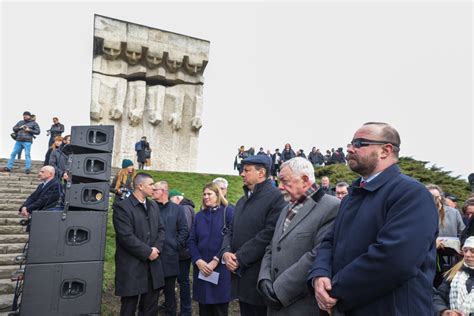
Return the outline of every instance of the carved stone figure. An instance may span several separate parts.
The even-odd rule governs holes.
[[[111,124],[116,126],[114,144],[113,166],[119,166],[123,158],[136,159],[134,145],[142,136],[146,136],[152,150],[152,168],[160,170],[193,171],[196,167],[199,132],[203,124],[202,119],[204,72],[208,61],[209,49],[209,41],[96,15],[94,27],[94,51],[92,79],[92,92],[90,114],[92,122],[96,124]]]

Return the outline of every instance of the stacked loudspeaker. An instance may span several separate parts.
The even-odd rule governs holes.
[[[113,126],[74,126],[71,130],[71,143],[72,153],[69,157],[67,166],[69,177],[65,190],[64,209],[43,211],[36,211],[32,213],[30,234],[26,260],[22,298],[20,308],[20,315],[89,315],[100,314],[103,267],[106,239],[107,214],[109,198],[109,185],[114,133]]]

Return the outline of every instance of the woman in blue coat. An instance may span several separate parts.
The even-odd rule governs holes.
[[[220,261],[218,257],[224,235],[232,220],[234,209],[228,203],[222,194],[218,186],[213,183],[207,183],[203,189],[203,208],[196,216],[189,238],[188,243],[189,251],[191,255],[193,264],[193,299],[199,303],[199,314],[212,316],[217,315],[228,315],[228,303],[232,300],[231,293],[231,278],[230,273]],[[201,279],[197,275],[210,276],[213,272],[219,273],[217,285]]]

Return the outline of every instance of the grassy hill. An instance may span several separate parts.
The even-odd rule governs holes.
[[[185,194],[186,197],[194,201],[198,210],[201,204],[202,188],[206,183],[210,182],[215,178],[221,176],[229,180],[228,198],[230,202],[235,204],[242,194],[242,180],[237,176],[225,176],[213,174],[204,174],[177,172],[147,171],[157,181],[163,180],[168,181],[170,189],[177,189]],[[435,166],[431,168],[426,168],[427,162],[420,161],[410,158],[402,158],[399,164],[403,173],[407,174],[417,179],[424,184],[432,183],[440,185],[444,190],[457,195],[461,202],[468,198],[471,193],[469,184],[464,180],[450,176],[450,172],[441,170]],[[115,241],[115,233],[112,224],[112,211],[110,211],[107,232],[107,239],[106,256],[104,270],[104,282],[103,315],[115,315],[120,304],[117,298],[113,296],[115,268],[114,265]],[[317,168],[315,172],[318,183],[322,176],[328,176],[333,184],[339,181],[345,181],[350,184],[358,176],[345,165],[338,164],[326,167]],[[460,202],[459,207],[462,206]]]

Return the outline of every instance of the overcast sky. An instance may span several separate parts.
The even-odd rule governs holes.
[[[47,144],[46,130],[51,124],[51,116],[58,116],[65,126],[89,124],[92,67],[93,17],[98,14],[204,39],[211,41],[209,63],[205,72],[203,127],[200,134],[198,172],[231,173],[235,154],[239,145],[281,149],[288,141],[296,149],[303,148],[306,153],[315,145],[323,150],[346,145],[358,127],[366,121],[384,121],[393,124],[400,132],[402,141],[401,155],[431,162],[464,178],[474,170],[472,87],[472,6],[471,2],[337,2],[248,2],[242,3],[184,2],[75,2],[5,2],[1,3],[1,75],[0,156],[8,158],[14,144],[9,135],[12,127],[21,117],[23,111],[28,110],[35,114],[43,131],[32,147],[32,159],[43,159]]]

